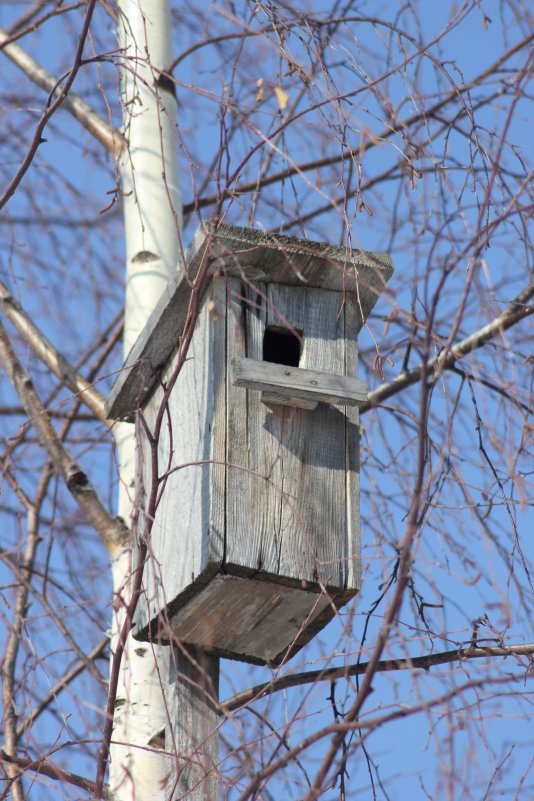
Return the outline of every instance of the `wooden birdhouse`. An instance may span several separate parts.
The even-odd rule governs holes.
[[[170,395],[158,448],[161,495],[153,525],[135,631],[138,638],[176,639],[228,658],[276,665],[307,642],[360,588],[360,569],[358,404],[366,400],[366,385],[357,378],[357,334],[393,271],[389,257],[225,225],[197,234],[181,272],[176,276],[131,352],[108,403],[110,417],[131,420],[139,410],[152,431],[166,388],[179,360],[190,314],[199,311],[185,360]],[[141,519],[152,480],[150,454],[141,425],[138,458],[144,492],[138,492]]]

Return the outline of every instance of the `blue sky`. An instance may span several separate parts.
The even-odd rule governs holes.
[[[531,562],[532,506],[508,512],[500,502],[500,490],[480,451],[472,404],[456,410],[461,377],[449,376],[434,389],[430,427],[439,504],[430,510],[417,551],[412,599],[406,601],[388,656],[416,655],[469,643],[472,620],[486,614],[508,643],[531,639],[531,624],[514,580],[525,581],[516,549],[511,574],[498,548],[513,548],[510,519],[515,517],[525,554]],[[46,239],[40,226],[7,227],[11,246],[2,249],[0,270],[19,299],[69,358],[76,359],[121,307],[123,243],[118,209],[99,216],[117,179],[110,159],[99,151],[65,112],[52,121],[34,167],[46,189],[36,196],[29,175],[6,211],[14,217],[28,214],[87,220],[81,229],[52,224]],[[393,322],[387,332],[384,318],[395,308],[424,316],[446,259],[457,261],[439,309],[439,335],[446,336],[464,286],[470,256],[458,256],[476,221],[484,184],[464,179],[472,141],[456,131],[418,162],[427,167],[448,161],[447,182],[429,172],[409,190],[387,182],[364,195],[373,217],[349,207],[353,246],[391,251],[396,272],[361,338],[362,368],[372,360],[373,337],[394,363],[384,365],[384,379],[392,379],[402,368],[409,326]],[[434,710],[393,723],[369,737],[366,745],[384,783],[376,798],[513,798],[520,777],[527,771],[532,751],[529,690],[528,683],[482,695],[476,687]],[[372,412],[362,420],[362,556],[365,578],[360,599],[290,663],[290,670],[353,662],[359,647],[366,616],[393,567],[404,527],[414,470],[415,450],[411,416],[417,413],[418,387],[399,399],[400,410]],[[183,145],[184,202],[191,200],[191,171],[187,153],[202,166],[193,172],[198,186],[220,140],[220,113],[215,101],[204,102],[191,86],[221,95],[229,81],[225,54],[209,51],[185,59],[176,74]],[[92,645],[106,627],[110,586],[105,574],[106,560],[96,538],[73,517],[90,547],[72,546],[62,525],[43,560],[57,579],[71,580],[79,559],[88,575],[70,587],[70,601],[58,590],[54,600],[71,614],[78,589],[85,606],[75,614]],[[471,79],[500,56],[505,22],[508,47],[525,34],[511,22],[514,6],[488,2],[475,9],[431,51],[457,83]],[[508,227],[481,256],[469,311],[457,335],[464,336],[486,322],[490,309],[501,309],[524,284],[528,266],[517,228]],[[497,677],[518,671],[510,660],[496,660],[484,668],[460,664],[435,668],[428,673],[377,675],[365,714],[371,715],[431,696],[484,670]],[[482,438],[511,499],[529,491],[524,463],[511,463],[508,447],[523,436],[518,421],[496,397],[476,383],[473,390],[482,419]],[[264,702],[280,725],[298,710],[303,695],[310,715],[294,726],[290,740],[332,721],[327,684],[291,692]],[[103,698],[85,678],[43,723],[45,739],[80,737],[84,723],[77,701],[83,695],[89,720]],[[311,114],[282,141],[288,157],[275,156],[272,170],[330,153],[331,142],[321,115]],[[380,51],[387,33],[368,25],[354,28],[350,52],[339,50],[338,80],[351,89],[370,72],[368,52]],[[253,98],[258,79],[282,86],[294,98],[299,84],[275,58],[253,58],[236,81],[236,94],[244,105]],[[63,20],[26,39],[36,57],[57,74],[68,66],[73,44],[65,45]],[[71,445],[113,506],[114,458],[103,441]],[[21,142],[14,146],[12,163],[4,162],[4,177],[17,167],[24,141],[38,118],[34,95],[28,90],[31,102],[21,95],[19,106],[3,101],[3,117],[10,132],[21,130]],[[234,202],[227,220],[275,230],[286,220],[268,199],[282,196],[279,187],[251,214],[249,196]],[[113,121],[119,124],[115,68],[105,64],[84,69],[74,89],[100,104],[97,71],[110,97]],[[428,59],[416,74],[415,64],[387,84],[392,101],[404,95],[411,81],[430,94],[437,91],[438,69]],[[324,202],[317,192],[318,173],[286,183],[282,193],[289,220],[296,195],[304,212]],[[364,126],[382,131],[384,117],[376,98],[366,95],[350,118],[349,144],[354,147]],[[497,135],[506,122],[507,105],[494,103],[475,112],[481,140],[494,155]],[[521,102],[514,114],[508,135],[522,160],[532,163],[530,104]],[[221,697],[270,676],[269,670],[224,662]],[[345,241],[346,225],[336,212],[291,232],[336,243]],[[505,344],[498,342],[499,360],[481,355],[472,364],[483,376],[500,366],[500,379],[511,382],[521,370],[521,358],[507,354]],[[422,41],[433,39],[450,17],[451,4],[419,3]],[[378,173],[404,141],[394,137],[368,152],[362,162],[364,179]],[[443,202],[451,209],[459,197],[463,206],[436,247],[429,232]],[[351,764],[350,786],[353,797],[368,797],[368,767],[361,757]],[[95,50],[112,48],[112,22],[99,10]],[[59,637],[57,651],[37,675],[42,688],[65,663]],[[205,33],[225,29],[220,7],[204,3]],[[48,620],[37,603],[31,638],[45,649]],[[231,144],[232,169],[257,137],[249,129]],[[176,53],[203,34],[194,7],[180,10],[198,25],[182,45],[176,23]],[[278,122],[273,98],[254,120],[267,131]],[[461,471],[479,516],[461,508],[467,503],[454,480],[455,470]],[[38,387],[48,387],[48,372],[23,348]],[[19,521],[6,513],[3,534],[10,547],[19,535]],[[388,598],[376,608],[365,645],[371,648]],[[92,747],[65,762],[71,769],[88,770]],[[337,688],[339,706],[350,706],[355,687],[341,682]],[[21,13],[19,3],[0,6],[2,26]],[[322,742],[305,759],[312,775],[325,746]],[[419,598],[431,605],[424,611],[431,638],[414,606]],[[243,182],[256,176],[262,152],[244,173]],[[356,13],[378,15],[381,9],[363,2]],[[305,786],[285,788],[283,797],[298,799]],[[495,788],[484,795],[481,785],[495,772]],[[287,44],[304,62],[305,52],[294,38]],[[518,799],[532,796],[532,782],[528,776]],[[2,382],[2,403],[14,403],[10,389]],[[253,731],[255,719],[242,712],[242,726]],[[340,190],[332,179],[323,190],[334,198]],[[62,515],[69,519],[68,503],[58,488]],[[526,358],[530,349],[527,326],[520,353]],[[191,219],[183,234],[188,242],[198,221]],[[507,161],[520,172],[522,163],[507,150]],[[4,434],[12,437],[21,421],[14,418]],[[337,116],[328,108],[324,114],[333,131]],[[398,6],[386,2],[384,12],[391,20]],[[367,371],[369,384],[380,384],[381,375]],[[413,301],[413,275],[419,277],[418,296]],[[484,533],[485,515],[490,514],[491,534]],[[492,641],[496,634],[483,626],[480,632]],[[392,41],[392,59],[400,59],[396,41]],[[15,73],[4,63],[7,85]],[[416,350],[410,354],[410,367],[419,361]],[[391,235],[396,208],[400,223]],[[408,10],[400,20],[411,26]],[[362,68],[349,72],[351,60]],[[338,789],[324,799],[338,799]],[[508,475],[517,477],[512,491]],[[56,530],[52,520],[46,537]]]

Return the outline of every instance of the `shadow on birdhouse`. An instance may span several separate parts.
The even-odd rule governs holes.
[[[198,234],[188,252],[184,269],[173,279],[129,356],[108,403],[110,418],[131,420],[140,409],[150,430],[163,400],[164,388],[176,365],[179,342],[199,266],[209,264],[198,319],[185,362],[168,402],[167,422],[158,444],[159,464],[169,471],[153,525],[135,628],[137,638],[175,639],[224,657],[275,665],[296,652],[358,591],[360,584],[359,469],[358,407],[367,397],[365,384],[357,379],[357,334],[393,271],[389,257],[225,225]],[[139,473],[146,488],[150,486],[151,468],[147,444],[141,432],[138,444]]]

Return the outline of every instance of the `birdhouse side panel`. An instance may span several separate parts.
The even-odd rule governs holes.
[[[223,557],[224,548],[225,468],[225,431],[226,401],[224,388],[225,366],[225,294],[223,282],[215,280],[200,314],[186,358],[166,407],[158,445],[158,486],[159,500],[149,541],[149,553],[144,572],[144,601],[138,615],[138,629],[144,626],[164,610],[172,610],[178,596],[189,589],[194,582],[206,581],[217,572]],[[153,432],[157,416],[163,402],[164,390],[177,366],[181,354],[176,350],[163,372],[161,384],[153,394],[144,413],[149,430]],[[142,447],[139,452],[143,489],[144,512],[153,480],[153,468],[147,436],[142,433]]]
[[[321,403],[314,411],[279,405],[268,405],[262,401],[260,393],[233,386],[230,375],[228,380],[227,563],[269,573],[286,579],[322,583],[345,589],[347,585],[347,543],[352,535],[347,531],[346,418],[342,411]],[[258,284],[252,288],[233,281],[228,314],[228,360],[245,357],[262,361],[265,355],[266,331],[282,329],[296,334],[301,342],[297,366],[341,375],[345,372],[344,307],[342,293],[304,287]]]

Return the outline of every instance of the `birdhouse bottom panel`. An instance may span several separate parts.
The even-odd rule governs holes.
[[[337,609],[349,600],[354,593],[345,593],[334,597],[325,592],[321,594],[260,579],[219,574],[172,617],[169,623],[173,638],[183,643],[196,646],[216,655],[255,663],[277,665],[284,661],[313,637],[334,615]]]

